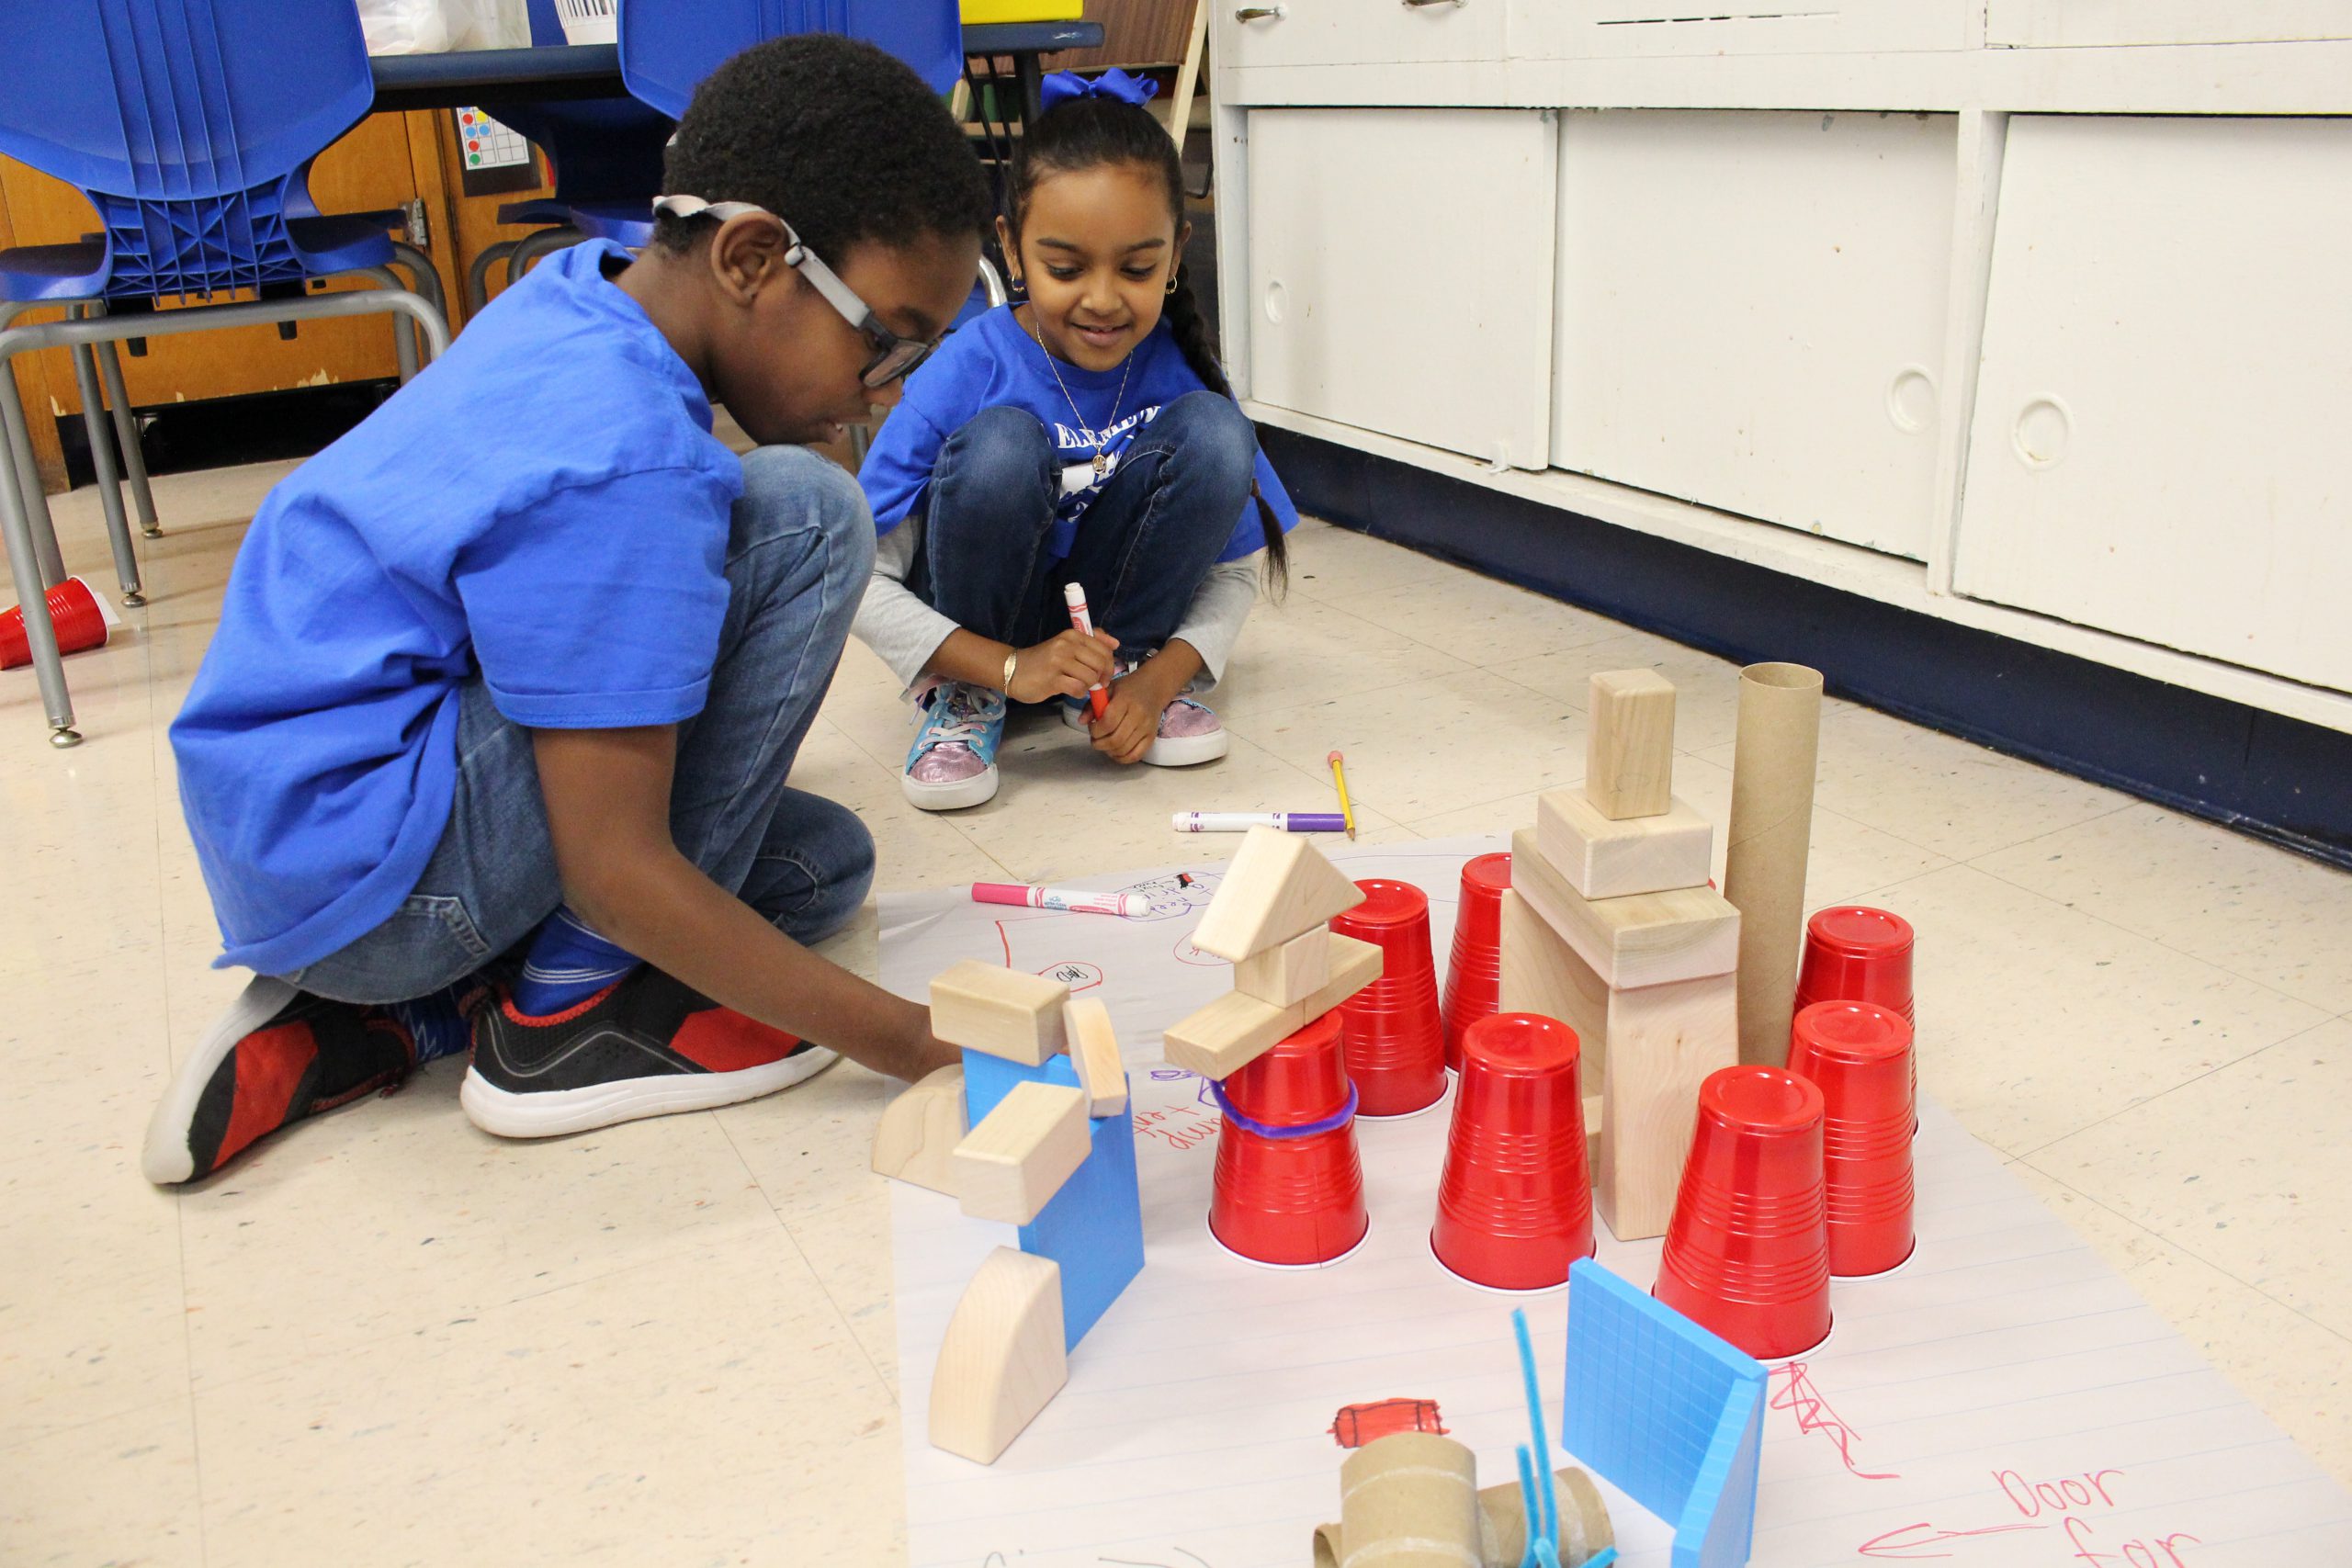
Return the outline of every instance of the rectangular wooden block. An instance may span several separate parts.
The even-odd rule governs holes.
[[[1227,994],[1177,1023],[1163,1034],[1163,1054],[1168,1063],[1215,1079],[1226,1077],[1309,1021],[1334,1009],[1381,974],[1382,952],[1376,945],[1334,933],[1317,933],[1329,946],[1328,979],[1297,1003],[1283,1008],[1236,991]]]
[[[1545,792],[1538,800],[1537,841],[1544,857],[1588,900],[1705,886],[1711,872],[1713,826],[1695,808],[1676,797],[1664,814],[1618,820],[1604,816],[1578,788]]]
[[[1261,826],[1249,830],[1191,939],[1199,950],[1235,963],[1310,931],[1363,900],[1363,892],[1321,853],[1310,838]]]
[[[1043,976],[965,959],[935,977],[930,987],[933,1032],[941,1041],[1034,1066],[1066,1048],[1063,1005],[1069,998],[1069,987]]]
[[[1117,1040],[1106,1005],[1094,997],[1075,998],[1064,1005],[1065,1023],[1069,1053],[1081,1086],[1088,1095],[1090,1116],[1099,1118],[1125,1111],[1128,1103],[1127,1083]]]
[[[1721,975],[1611,993],[1607,1033],[1610,1067],[1602,1093],[1603,1140],[1597,1161],[1597,1201],[1601,1218],[1620,1242],[1663,1235],[1671,1214],[1695,1122],[1697,1093],[1709,1074],[1738,1062],[1736,976]]]
[[[1235,990],[1278,1006],[1289,1006],[1305,999],[1328,981],[1331,949],[1327,930],[1317,930],[1238,961],[1234,969]]]
[[[953,1158],[957,1195],[965,1214],[1015,1224],[1029,1224],[1088,1156],[1091,1135],[1085,1092],[1057,1084],[1032,1082],[1018,1085],[956,1145]]]
[[[1605,818],[1621,819],[1662,814],[1669,808],[1671,795],[1675,694],[1673,684],[1654,671],[1642,669],[1597,673],[1590,678],[1586,795]]]
[[[1580,1092],[1594,1101],[1601,1092],[1607,1068],[1606,1034],[1609,987],[1515,888],[1501,895],[1499,1009],[1503,1011],[1531,1012],[1566,1022],[1578,1035]]]
[[[1521,829],[1513,835],[1513,887],[1611,987],[1632,988],[1732,972],[1737,965],[1740,912],[1712,888],[1702,886],[1593,900],[1578,894],[1542,854],[1533,829]]]

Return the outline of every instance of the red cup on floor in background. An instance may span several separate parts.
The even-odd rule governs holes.
[[[1374,1119],[1408,1115],[1433,1106],[1445,1091],[1445,1053],[1426,894],[1408,883],[1370,878],[1355,884],[1365,896],[1363,903],[1330,919],[1330,931],[1375,944],[1383,950],[1383,976],[1339,1006],[1346,1072],[1360,1094],[1359,1114]]]
[[[1463,1033],[1471,1024],[1499,1010],[1501,895],[1510,887],[1510,853],[1504,852],[1477,856],[1465,863],[1461,873],[1459,903],[1441,1011],[1446,1066],[1458,1071],[1461,1064]]]
[[[1352,1122],[1354,1094],[1342,1065],[1340,1023],[1336,1013],[1328,1013],[1278,1043],[1216,1086],[1225,1112],[1218,1134],[1209,1224],[1213,1235],[1224,1247],[1248,1259],[1276,1266],[1306,1267],[1332,1262],[1359,1246],[1368,1231],[1368,1216]]]
[[[1594,1253],[1591,1191],[1579,1086],[1579,1041],[1569,1025],[1530,1013],[1498,1013],[1474,1022],[1464,1032],[1461,1069],[1430,1244],[1440,1263],[1472,1283],[1504,1291],[1541,1291],[1566,1283],[1571,1263]]]
[[[119,621],[110,605],[84,579],[74,575],[48,590],[45,596],[61,656],[104,646]],[[0,670],[30,663],[31,652],[21,604],[0,613]]]
[[[1780,1359],[1808,1352],[1827,1337],[1831,1325],[1823,1142],[1824,1100],[1812,1081],[1781,1069],[1747,1064],[1717,1070],[1701,1087],[1692,1143],[1665,1239],[1655,1296],[1758,1359]]]
[[[1898,1012],[1871,1002],[1833,1000],[1811,1004],[1794,1018],[1787,1070],[1815,1084],[1825,1102],[1823,1142],[1829,1265],[1834,1277],[1853,1278],[1884,1273],[1906,1261],[1913,1250],[1914,1172],[1911,1147],[1915,1116],[1911,1074],[1913,1028]]]

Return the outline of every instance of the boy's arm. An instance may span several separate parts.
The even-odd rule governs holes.
[[[910,1080],[960,1059],[960,1053],[932,1036],[928,1009],[886,992],[809,952],[715,883],[676,849],[668,825],[677,731],[667,727],[533,731],[535,754],[560,880],[568,903],[600,934],[699,992],[757,1021],[831,1047],[873,1070]]]

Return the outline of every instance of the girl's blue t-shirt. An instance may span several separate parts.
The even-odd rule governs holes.
[[[1137,434],[1172,400],[1204,389],[1162,319],[1123,365],[1099,373],[1048,358],[1007,305],[989,310],[955,332],[908,380],[902,399],[878,432],[859,475],[881,534],[920,510],[939,453],[946,439],[984,409],[1011,405],[1033,413],[1044,426],[1062,464],[1063,487],[1047,547],[1056,558],[1069,556],[1086,512]],[[1254,502],[1245,505],[1218,559],[1238,560],[1263,548],[1263,533]],[[1259,488],[1286,533],[1297,524],[1296,509],[1261,451],[1255,461]],[[1100,440],[1110,467],[1098,478],[1091,465]]]
[[[500,297],[436,362],[358,426],[278,483],[255,514],[232,569],[219,627],[171,733],[184,810],[225,941],[222,962],[281,976],[335,953],[391,917],[413,889],[447,826],[455,796],[459,687],[478,674],[502,715],[529,728],[577,728],[673,724],[702,709],[729,596],[723,566],[741,463],[711,432],[713,412],[696,378],[640,308],[605,275],[628,259],[616,246],[591,242],[553,256]]]

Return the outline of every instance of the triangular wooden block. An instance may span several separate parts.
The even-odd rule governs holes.
[[[1307,932],[1363,901],[1363,892],[1320,852],[1307,837],[1262,827],[1250,829],[1191,940],[1197,949],[1236,963]]]
[[[929,1438],[933,1446],[983,1464],[992,1463],[1068,1381],[1059,1266],[1052,1259],[999,1247],[976,1271],[947,1325],[933,1371],[929,1408]]]

